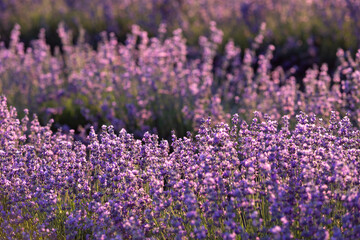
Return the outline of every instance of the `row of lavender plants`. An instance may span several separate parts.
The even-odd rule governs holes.
[[[329,119],[330,109],[338,111],[344,117],[346,113],[354,124],[358,124],[360,117],[360,53],[357,53],[355,59],[349,53],[339,50],[337,54],[339,63],[335,72],[330,76],[326,63],[320,67],[315,66],[307,71],[304,79],[298,84],[292,74],[295,70],[295,66],[288,71],[270,65],[275,47],[271,44],[265,52],[261,53],[266,25],[262,23],[260,31],[250,48],[242,50],[231,41],[226,44],[224,56],[218,54],[219,46],[222,42],[223,34],[212,21],[207,36],[199,37],[200,55],[192,55],[188,47],[180,29],[174,30],[172,37],[166,37],[166,25],[160,25],[157,37],[149,38],[147,33],[134,25],[124,44],[118,42],[114,34],[103,33],[101,42],[95,51],[83,39],[83,30],[75,45],[70,32],[61,24],[57,30],[62,42],[62,48],[56,48],[53,55],[46,42],[44,29],[40,33],[38,39],[32,42],[32,46],[25,49],[23,43],[19,41],[20,29],[19,24],[12,30],[9,48],[0,42],[0,92],[6,95],[10,103],[20,109],[28,108],[31,113],[38,113],[41,122],[45,123],[51,118],[55,119],[56,127],[75,129],[84,139],[91,125],[98,130],[102,124],[112,124],[116,131],[125,128],[139,138],[147,131],[157,134],[161,137],[169,138],[172,130],[176,130],[177,134],[184,136],[188,130],[198,129],[202,118],[211,116],[214,122],[229,122],[231,114],[239,113],[241,119],[251,121],[249,114],[255,110],[269,114],[273,119],[279,120],[282,115],[290,115],[292,124],[295,115],[302,111],[315,114],[325,119]]]
[[[301,75],[315,63],[319,64],[325,62],[329,64],[329,68],[333,69],[336,64],[336,52],[337,48],[351,49],[354,53],[360,45],[360,1],[356,0],[232,0],[225,1],[219,0],[149,0],[145,2],[141,0],[10,0],[0,0],[0,39],[8,44],[10,40],[10,32],[16,22],[22,26],[21,38],[27,47],[31,40],[35,39],[40,29],[45,27],[47,42],[53,47],[60,44],[60,40],[55,31],[60,21],[64,21],[74,32],[74,36],[78,36],[80,27],[86,28],[85,40],[94,47],[101,40],[100,31],[114,32],[119,40],[123,42],[132,25],[136,24],[147,31],[150,37],[156,35],[159,24],[166,23],[170,33],[177,28],[181,28],[189,46],[197,46],[197,41],[200,36],[205,34],[211,21],[215,21],[224,32],[225,43],[232,37],[236,45],[246,48],[251,45],[251,41],[256,35],[262,22],[267,22],[266,42],[277,47],[274,53],[274,62],[288,69],[296,64],[298,67],[295,75]]]
[[[255,112],[254,118],[249,124],[240,120],[237,114],[233,115],[231,124],[213,124],[210,119],[204,120],[196,134],[179,138],[173,133],[171,143],[147,132],[140,141],[124,129],[115,134],[113,126],[103,126],[98,137],[92,127],[88,137],[89,145],[73,140],[73,130],[70,135],[51,131],[52,120],[45,126],[41,126],[36,116],[30,121],[27,109],[25,117],[20,120],[14,107],[9,108],[6,98],[2,96],[0,106],[0,239],[236,239],[360,239],[360,194],[359,190],[360,152],[360,131],[352,126],[348,117],[340,118],[336,112],[332,112],[329,121],[299,113],[295,129],[289,129],[289,118],[285,115],[279,124],[268,116]]]
[[[152,0],[145,2],[137,0],[107,0],[103,1],[97,0],[86,1],[82,0],[75,1],[63,0],[1,0],[0,5],[0,34],[9,33],[14,24],[18,22],[24,27],[24,38],[33,39],[39,28],[44,27],[53,32],[60,20],[64,20],[67,24],[77,27],[82,26],[94,34],[103,30],[112,31],[122,35],[124,30],[130,29],[132,24],[138,24],[152,33],[156,33],[157,26],[165,21],[171,29],[182,28],[193,41],[206,30],[210,21],[217,21],[225,31],[227,36],[236,36],[237,40],[244,43],[255,34],[261,22],[269,22],[273,37],[278,43],[286,41],[291,44],[292,40],[288,39],[289,35],[296,39],[292,44],[296,44],[296,40],[305,41],[309,38],[317,37],[324,38],[319,41],[333,44],[343,43],[349,48],[360,41],[360,29],[358,12],[360,8],[358,0],[309,0],[305,1],[295,0],[291,1],[279,0],[234,0],[230,1],[212,0],[203,1],[185,0]],[[242,31],[237,30],[241,27]]]

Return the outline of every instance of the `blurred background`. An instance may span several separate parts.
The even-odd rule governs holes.
[[[86,41],[95,48],[100,40],[101,31],[114,32],[120,41],[124,41],[133,24],[137,24],[151,36],[155,36],[161,23],[166,23],[170,33],[177,28],[181,28],[189,46],[196,46],[199,37],[208,31],[210,21],[215,21],[217,25],[224,33],[224,43],[231,38],[235,43],[243,48],[248,48],[258,32],[263,21],[268,25],[264,41],[276,45],[276,50],[272,61],[274,65],[280,65],[286,68],[297,66],[298,74],[304,75],[307,68],[315,63],[327,62],[332,70],[336,63],[336,52],[338,48],[355,51],[360,43],[360,1],[354,0],[232,0],[225,1],[217,0],[151,0],[147,1],[131,0],[79,0],[75,1],[61,0],[0,0],[0,39],[9,45],[10,33],[17,22],[21,27],[21,33],[20,38],[28,47],[31,40],[36,39],[41,28],[46,29],[46,41],[52,47],[62,44],[57,33],[58,24],[63,21],[67,28],[71,29],[75,40],[79,34],[80,27],[86,31]]]

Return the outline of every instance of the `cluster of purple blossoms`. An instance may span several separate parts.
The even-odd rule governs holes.
[[[33,239],[46,238],[69,239],[294,239],[360,239],[360,194],[359,190],[360,152],[360,131],[353,127],[348,116],[340,119],[337,112],[331,112],[328,122],[313,115],[297,114],[295,128],[289,126],[289,117],[284,116],[279,124],[268,115],[255,112],[253,120],[247,123],[234,114],[230,123],[212,123],[211,119],[203,120],[196,133],[179,138],[173,133],[171,142],[160,140],[157,135],[146,132],[140,141],[123,129],[117,134],[112,126],[102,126],[98,136],[91,126],[87,145],[74,140],[73,131],[68,134],[51,131],[52,120],[45,126],[41,126],[36,116],[30,121],[27,110],[24,118],[18,119],[16,108],[7,106],[7,98],[1,97],[0,106],[0,239]]]
[[[139,137],[148,131],[170,140],[173,129],[181,136],[185,136],[187,131],[199,129],[201,119],[210,116],[215,123],[225,122],[230,123],[231,114],[238,113],[241,119],[250,122],[249,112],[259,111],[269,114],[272,119],[279,121],[282,115],[290,115],[291,126],[295,124],[295,118],[301,111],[321,117],[327,121],[330,117],[330,109],[338,111],[342,117],[347,114],[353,124],[358,124],[360,117],[360,52],[353,58],[350,53],[339,50],[337,55],[340,63],[334,74],[330,75],[326,65],[309,69],[302,81],[304,88],[300,88],[292,74],[294,70],[284,71],[281,67],[275,68],[271,64],[275,47],[271,44],[263,54],[258,53],[263,41],[266,28],[265,24],[261,25],[260,33],[255,39],[252,47],[243,51],[231,41],[226,44],[224,55],[220,56],[218,48],[222,42],[223,34],[211,21],[208,37],[203,36],[199,38],[200,55],[192,56],[180,29],[174,30],[172,37],[166,37],[166,25],[160,25],[157,37],[148,38],[148,33],[134,25],[124,44],[118,42],[114,34],[102,33],[102,39],[96,51],[85,43],[82,30],[76,45],[70,33],[62,23],[57,30],[62,42],[62,49],[56,48],[53,55],[45,40],[45,32],[41,30],[38,40],[33,41],[31,47],[25,49],[23,43],[19,41],[20,29],[18,25],[12,30],[10,46],[5,48],[4,43],[0,43],[0,92],[6,95],[10,104],[20,109],[28,108],[31,113],[37,113],[40,122],[44,123],[54,117],[56,128],[73,129],[85,139],[87,131],[93,126],[98,132],[103,124],[113,125],[116,132],[123,128]],[[215,58],[221,59],[214,63]]]

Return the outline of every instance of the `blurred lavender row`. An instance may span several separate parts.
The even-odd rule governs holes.
[[[250,47],[251,41],[256,35],[262,22],[266,22],[268,26],[266,37],[268,43],[278,47],[274,55],[274,62],[287,70],[295,65],[299,66],[297,74],[303,77],[304,71],[315,63],[328,63],[331,71],[336,64],[336,57],[335,53],[337,48],[350,49],[354,54],[360,45],[360,23],[359,18],[360,2],[356,0],[232,0],[225,1],[215,0],[150,0],[146,1],[132,0],[93,0],[89,1],[79,0],[75,1],[63,0],[0,0],[0,39],[8,44],[10,40],[10,32],[17,22],[22,26],[21,40],[28,46],[31,40],[35,39],[41,28],[47,29],[46,38],[51,47],[61,44],[56,34],[57,25],[62,21],[73,31],[75,36],[80,35],[79,29],[84,28],[87,33],[84,38],[94,47],[101,40],[100,31],[114,32],[120,41],[124,41],[133,24],[138,25],[152,36],[156,36],[158,25],[166,23],[170,32],[178,28],[182,29],[189,45],[196,46],[199,36],[206,34],[210,21],[215,21],[224,32],[225,43],[232,38],[236,44],[246,48]]]
[[[107,0],[103,1],[97,0],[86,1],[82,0],[75,1],[63,0],[1,0],[0,9],[2,13],[0,17],[1,22],[0,27],[3,33],[10,31],[14,23],[19,23],[28,31],[32,31],[38,27],[51,28],[54,24],[58,24],[59,19],[65,20],[68,25],[82,26],[92,32],[103,30],[118,33],[123,30],[130,28],[132,24],[136,24],[154,34],[157,30],[157,26],[162,23],[167,23],[171,29],[180,28],[193,37],[204,32],[211,21],[219,22],[221,28],[226,28],[227,34],[236,34],[235,30],[242,28],[249,36],[256,33],[261,22],[268,22],[273,30],[282,26],[288,31],[287,37],[293,34],[296,29],[310,33],[314,30],[329,31],[331,36],[331,30],[336,30],[334,33],[350,31],[349,35],[354,35],[359,44],[360,36],[360,29],[358,12],[360,5],[357,0],[310,0],[302,1],[294,0],[290,1],[280,0],[233,0],[229,1],[211,0],[202,1],[186,0],[152,0],[144,2],[137,0]],[[326,27],[329,29],[310,29],[319,27]],[[307,24],[309,29],[304,28],[303,24]]]
[[[41,122],[45,123],[51,118],[55,119],[55,128],[74,129],[83,140],[91,124],[97,130],[103,124],[112,124],[116,132],[124,128],[140,137],[147,131],[158,134],[162,138],[170,139],[172,129],[180,136],[184,136],[186,132],[198,129],[202,118],[211,116],[214,122],[229,122],[231,114],[238,113],[241,119],[251,121],[251,112],[258,111],[266,113],[277,120],[283,115],[288,115],[292,124],[295,115],[302,111],[328,120],[331,109],[337,111],[343,116],[347,114],[352,123],[358,126],[360,117],[360,52],[353,58],[350,53],[339,49],[337,53],[339,65],[331,77],[326,64],[307,70],[305,78],[299,84],[292,75],[295,70],[291,67],[287,72],[280,67],[274,68],[271,63],[275,46],[269,45],[263,53],[256,53],[263,44],[266,25],[262,23],[260,31],[254,40],[251,48],[242,50],[231,41],[225,43],[225,53],[221,56],[217,55],[218,47],[222,43],[223,33],[214,22],[210,23],[208,35],[198,38],[202,53],[197,57],[189,57],[189,49],[180,29],[175,30],[170,37],[165,37],[167,27],[163,24],[159,26],[157,37],[148,38],[148,34],[135,24],[124,45],[118,42],[113,34],[102,33],[102,40],[95,51],[83,40],[83,30],[75,45],[72,37],[63,24],[59,24],[58,33],[62,42],[62,53],[57,47],[53,56],[50,51],[50,47],[46,44],[44,29],[40,33],[38,39],[32,42],[31,47],[25,49],[23,43],[19,41],[20,29],[19,24],[12,30],[9,48],[0,43],[0,92],[6,95],[9,102],[20,110],[26,108],[32,113],[38,113]],[[216,57],[218,64],[213,64]]]
[[[137,140],[123,128],[117,135],[112,126],[103,126],[98,137],[92,127],[88,136],[89,145],[73,141],[73,136],[50,130],[52,122],[42,127],[36,116],[30,121],[27,110],[24,119],[19,119],[15,108],[9,107],[6,98],[2,96],[0,107],[0,238],[7,239],[210,239],[360,239],[360,196],[359,192],[360,132],[352,126],[348,116],[340,120],[337,112],[331,112],[329,123],[303,113],[296,116],[297,122],[293,130],[289,129],[289,119],[285,115],[279,124],[266,115],[260,121],[260,113],[255,111],[255,117],[249,124],[240,120],[238,114],[232,117],[231,125],[222,123],[212,127],[211,119],[204,120],[196,134],[178,138],[174,133],[170,142],[146,132],[141,140]]]

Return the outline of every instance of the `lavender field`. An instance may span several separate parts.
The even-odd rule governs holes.
[[[360,239],[360,30],[358,12],[360,6],[356,0],[306,1],[230,1],[226,4],[219,1],[150,1],[141,8],[138,1],[76,1],[15,1],[0,1],[0,239],[305,239]],[[68,19],[77,19],[75,26]]]

